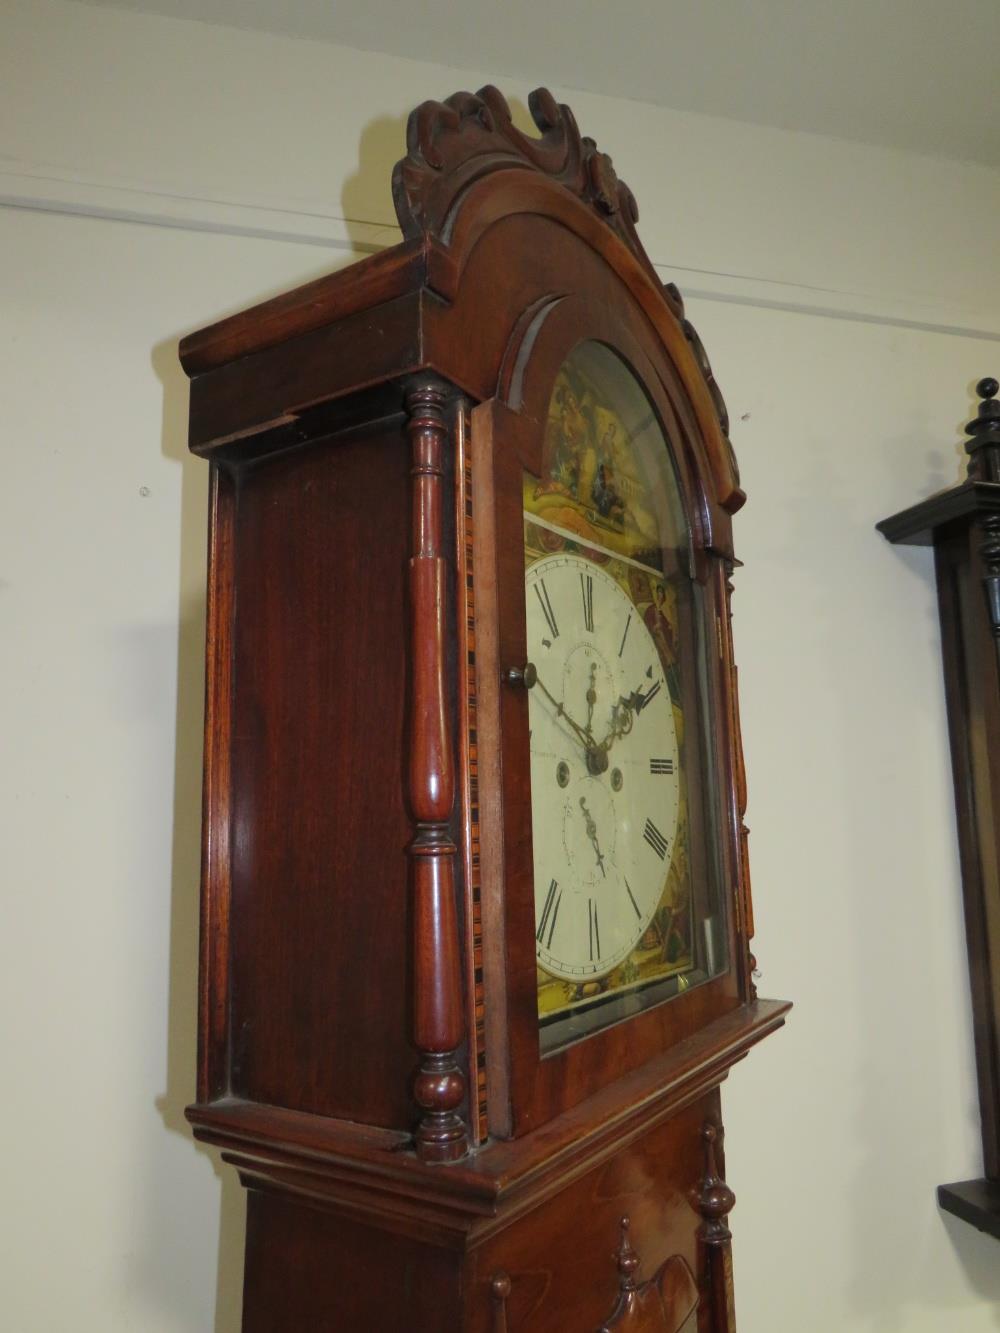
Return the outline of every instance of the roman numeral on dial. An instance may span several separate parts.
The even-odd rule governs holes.
[[[661,860],[665,858],[668,845],[668,841],[653,822],[647,818],[645,825],[643,836],[646,841]]]
[[[581,590],[583,605],[585,627],[588,632],[593,633],[594,629],[593,604],[593,579],[591,575],[584,575],[581,571],[580,578]]]
[[[618,654],[621,659],[632,621],[631,615],[629,615],[622,638]]]
[[[550,950],[561,898],[561,892],[556,880],[552,878],[536,933],[536,941]]]
[[[637,713],[651,703],[658,693],[661,687],[661,682],[656,682],[645,695],[640,694],[636,708]]]
[[[669,775],[674,773],[674,763],[673,759],[658,759],[650,758],[650,774],[665,774]]]
[[[557,638],[559,634],[557,623],[544,579],[544,577],[534,584],[534,589],[550,632],[553,639]]]
[[[589,927],[590,961],[600,960],[600,941],[597,904],[592,899],[588,899]]]

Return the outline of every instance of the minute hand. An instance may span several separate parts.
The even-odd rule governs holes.
[[[582,727],[569,715],[564,706],[547,688],[536,672],[535,681],[546,697],[555,707],[557,715],[563,718],[575,733],[582,743],[587,751],[594,749],[594,741],[590,730]]]

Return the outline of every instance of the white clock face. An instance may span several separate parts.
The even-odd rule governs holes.
[[[527,648],[531,666],[529,704],[537,962],[547,972],[565,981],[585,982],[603,976],[626,959],[644,935],[662,896],[677,834],[679,802],[679,755],[673,708],[660,656],[643,618],[623,587],[597,563],[580,555],[559,553],[538,560],[526,573]]]

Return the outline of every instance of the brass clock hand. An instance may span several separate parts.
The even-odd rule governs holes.
[[[633,724],[635,707],[635,695],[626,698],[622,696],[612,710],[612,724],[608,733],[597,748],[605,757],[609,752],[614,742],[630,732]]]
[[[584,816],[587,835],[593,846],[595,852],[597,863],[604,877],[606,877],[606,872],[604,866],[604,858],[599,843],[596,823],[587,807],[585,797],[581,796],[578,801]]]
[[[519,677],[529,689],[538,684],[544,694],[554,707],[557,715],[565,720],[582,744],[588,772],[596,777],[607,770],[608,764],[606,753],[596,744],[589,728],[583,728],[569,715],[564,706],[547,688],[539,676],[534,664],[528,662]]]
[[[588,753],[594,748],[594,742],[589,730],[583,728],[569,715],[564,706],[546,687],[533,664],[529,663],[525,669],[525,682],[531,679],[533,684],[537,684],[547,698],[555,708],[557,715],[564,719],[577,736]]]
[[[662,684],[656,681],[644,695],[641,688],[633,691],[628,697],[620,696],[618,703],[613,708],[612,725],[608,734],[597,748],[606,755],[615,741],[628,733],[632,728],[634,720],[649,703],[657,696]]]
[[[594,709],[597,697],[596,686],[597,664],[592,662],[590,674],[590,684],[586,695],[588,706],[587,733],[593,745],[592,729]]]

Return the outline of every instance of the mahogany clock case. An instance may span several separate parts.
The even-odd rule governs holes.
[[[573,347],[597,340],[613,347],[639,376],[670,439],[681,443],[676,456],[688,513],[695,516],[694,554],[697,574],[705,589],[709,624],[714,625],[725,602],[725,572],[721,555],[713,558],[705,544],[705,529],[714,518],[717,532],[721,525],[702,489],[694,442],[698,438],[673,367],[665,360],[644,320],[627,321],[612,273],[591,253],[564,243],[546,269],[546,283],[560,291],[573,281],[587,293],[553,299],[534,316],[531,352],[515,402],[497,400],[475,412],[488,419],[473,446],[474,474],[487,480],[480,504],[491,509],[495,530],[496,565],[485,562],[481,572],[496,591],[497,663],[501,680],[526,661],[522,535],[522,472],[540,474],[543,431],[552,384]],[[688,1033],[739,1004],[745,983],[746,947],[737,941],[737,909],[729,913],[729,956],[738,962],[718,979],[629,1019],[627,1043],[614,1026],[545,1058],[540,1055],[536,1003],[535,895],[531,844],[523,831],[531,829],[531,796],[528,775],[528,712],[526,691],[508,687],[502,688],[498,752],[502,777],[504,827],[495,831],[503,837],[503,928],[507,944],[503,970],[494,983],[508,990],[512,1126],[515,1133],[541,1123],[668,1047]],[[716,771],[727,770],[731,740],[724,725],[714,726]],[[739,847],[733,839],[723,845],[727,881],[737,882]],[[713,715],[717,724],[727,716],[721,671],[716,671]],[[502,230],[497,228],[479,246],[507,244]]]
[[[788,1005],[755,999],[742,763],[731,636],[732,513],[743,503],[721,397],[677,291],[661,284],[635,236],[636,203],[605,157],[546,92],[531,97],[539,139],[520,134],[494,88],[417,108],[393,183],[404,243],[185,339],[180,355],[191,381],[191,448],[212,465],[198,1099],[188,1112],[197,1136],[222,1146],[250,1188],[245,1330],[342,1327],[391,1328],[452,1328],[596,1328],[620,1300],[638,1309],[633,1244],[657,1280],[641,1300],[677,1308],[635,1328],[688,1328],[677,1254],[697,1281],[699,1329],[731,1328],[726,1189],[721,1174],[718,1084],[752,1044],[782,1023]],[[728,968],[699,987],[544,1058],[539,1050],[529,788],[522,525],[522,469],[538,471],[544,417],[558,367],[582,340],[607,343],[637,375],[674,450],[712,653],[710,686],[717,849],[727,893]]]

